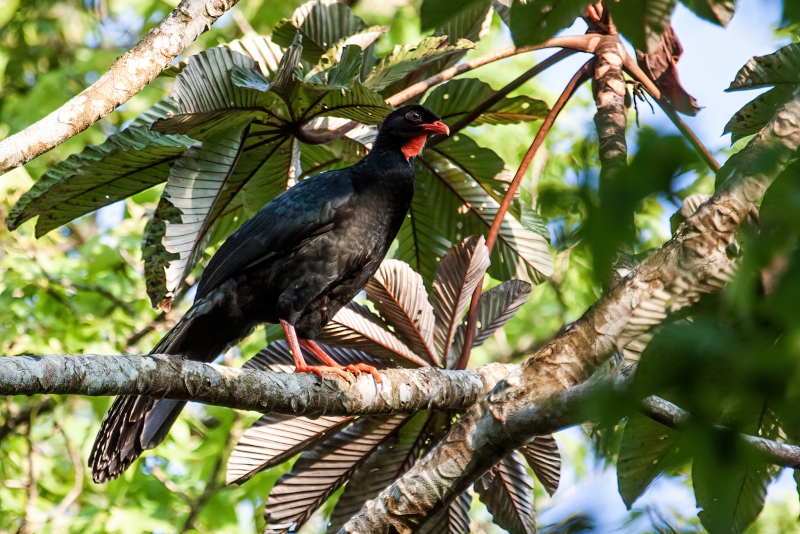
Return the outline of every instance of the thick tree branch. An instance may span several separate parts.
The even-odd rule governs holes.
[[[88,88],[55,111],[24,130],[0,142],[0,174],[24,164],[84,130],[131,98],[169,66],[174,59],[218,18],[236,4],[239,0],[182,0],[172,13],[151,31],[132,49],[118,58],[104,75]]]
[[[627,124],[627,112],[624,101],[627,90],[622,71],[623,58],[627,54],[617,34],[603,37],[598,45],[595,54],[593,86],[597,110],[595,121],[598,137],[601,166],[600,181],[600,188],[621,169],[627,165],[627,149],[625,136]]]
[[[307,416],[332,415],[368,415],[394,413],[415,413],[424,409],[461,410],[475,403],[516,366],[492,364],[468,371],[451,371],[431,367],[418,369],[396,369],[381,371],[382,387],[378,387],[370,375],[364,374],[352,384],[332,375],[326,375],[322,381],[312,374],[297,374],[238,369],[206,364],[168,355],[135,355],[113,356],[83,355],[45,355],[37,356],[0,357],[0,395],[75,394],[92,396],[137,395],[193,401],[239,409]]]
[[[747,215],[751,207],[796,153],[800,144],[800,94],[799,90],[775,115],[772,120],[742,151],[740,163],[720,189],[681,226],[671,240],[637,267],[566,331],[527,360],[459,419],[444,439],[401,478],[370,502],[342,528],[342,532],[401,533],[416,531],[448,505],[474,481],[512,449],[525,444],[533,436],[557,430],[542,420],[559,393],[588,379],[594,370],[624,343],[622,336],[634,310],[657,292],[674,289],[688,280],[699,283],[715,277],[728,264],[727,249],[739,224]]]

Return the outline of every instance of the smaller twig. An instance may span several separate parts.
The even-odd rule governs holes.
[[[571,79],[543,122],[532,143],[521,163],[505,194],[486,239],[486,246],[490,254],[498,236],[501,225],[519,186],[521,181],[536,153],[541,146],[560,112],[579,86],[588,79],[593,68],[594,58],[592,58],[579,69]],[[472,296],[467,321],[465,340],[462,352],[456,366],[456,370],[465,368],[469,358],[477,319],[477,308],[480,298],[482,287],[479,283]]]

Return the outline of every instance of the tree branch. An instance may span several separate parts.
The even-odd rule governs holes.
[[[132,49],[118,58],[104,75],[88,88],[49,115],[22,131],[0,142],[0,174],[24,164],[46,152],[87,128],[135,95],[171,64],[172,60],[222,15],[236,4],[239,0],[182,0],[172,13],[151,31]]]
[[[675,289],[687,281],[700,283],[716,276],[728,263],[727,250],[737,228],[751,208],[798,150],[800,143],[800,93],[799,89],[790,101],[777,111],[772,120],[742,151],[739,164],[719,190],[682,225],[668,243],[638,266],[567,330],[527,360],[457,421],[443,440],[402,477],[365,506],[339,532],[364,532],[379,533],[416,531],[447,506],[473,482],[511,450],[527,443],[533,436],[549,433],[555,430],[545,416],[559,393],[586,380],[598,366],[620,347],[625,329],[634,310],[657,292]]]
[[[134,355],[106,356],[82,355],[56,355],[0,357],[0,395],[71,394],[94,396],[127,395],[147,395],[152,397],[194,401],[237,409],[307,416],[332,415],[369,415],[395,413],[415,413],[421,410],[462,410],[475,403],[516,366],[492,364],[468,371],[444,370],[432,367],[416,369],[394,369],[381,371],[382,387],[377,386],[370,375],[364,374],[351,384],[340,378],[327,374],[322,382],[315,375],[237,369],[201,363],[169,355]]]

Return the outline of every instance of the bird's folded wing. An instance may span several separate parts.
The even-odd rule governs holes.
[[[269,203],[228,238],[212,258],[204,272],[197,291],[197,299],[203,297],[232,277],[247,269],[274,257],[294,250],[306,240],[334,228],[336,214],[353,196],[352,182],[345,168],[339,171],[327,172],[308,179],[293,187]]]

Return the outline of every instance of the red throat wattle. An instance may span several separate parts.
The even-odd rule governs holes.
[[[408,159],[417,156],[421,152],[425,145],[428,135],[426,131],[420,135],[410,138],[406,143],[402,145],[401,149],[404,156]]]

